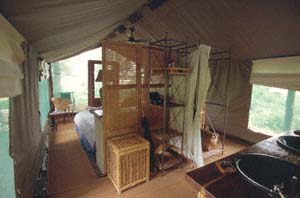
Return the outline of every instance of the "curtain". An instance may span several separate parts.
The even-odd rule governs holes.
[[[15,181],[17,197],[32,197],[34,189],[35,181],[36,175],[37,177],[38,168],[42,160],[41,157],[42,146],[44,145],[44,141],[45,135],[41,133],[39,111],[38,82],[38,64],[37,60],[38,56],[36,51],[29,46],[23,47],[26,55],[26,60],[22,65],[22,69],[24,74],[24,78],[22,81],[22,94],[10,99],[10,108],[9,113],[10,117],[9,121],[10,133],[10,153],[14,160],[15,166]]]
[[[300,90],[300,56],[293,56],[295,57],[276,58],[268,59],[264,59],[252,61],[253,65],[252,66],[252,70],[250,82],[253,84],[258,84],[272,87],[276,87],[286,89],[296,90]]]
[[[257,133],[248,129],[248,122],[251,99],[251,93],[252,87],[250,83],[249,83],[251,71],[251,61],[234,61],[229,64],[227,60],[220,60],[210,65],[211,75],[211,83],[207,95],[207,101],[210,102],[220,104],[226,104],[227,84],[228,80],[227,78],[227,74],[230,64],[229,83],[229,91],[228,95],[229,99],[228,109],[227,113],[226,134],[227,135],[239,138],[249,142],[256,143],[268,137],[260,133]],[[208,116],[213,124],[216,130],[222,131],[224,126],[225,110],[224,106],[219,106],[206,103],[206,116]]]
[[[192,159],[195,163],[197,167],[204,165],[202,154],[202,149],[200,129],[201,116],[200,112],[206,99],[207,91],[211,80],[208,61],[209,59],[210,47],[205,45],[200,45],[198,49],[194,52],[189,55],[188,60],[188,64],[192,69],[191,75],[188,80],[188,95],[186,108],[185,121],[186,125],[185,130],[185,138],[186,136],[184,152],[186,156]]]
[[[0,16],[0,97],[12,97],[21,94],[21,80],[23,77],[23,75],[19,68],[19,64],[24,61],[24,55],[20,45],[23,41],[22,37],[7,21],[1,14]]]

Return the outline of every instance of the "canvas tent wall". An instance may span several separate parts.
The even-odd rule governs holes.
[[[35,180],[42,161],[42,153],[45,146],[46,135],[47,131],[42,132],[40,122],[38,91],[38,71],[37,52],[29,45],[25,45],[24,49],[26,57],[26,61],[21,66],[25,78],[22,81],[22,94],[10,99],[10,117],[9,121],[10,145],[10,152],[13,157],[15,164],[15,181],[16,197],[32,197],[35,185]]]
[[[187,35],[191,43],[203,43],[212,46],[216,46],[225,49],[232,48],[232,57],[236,60],[249,60],[282,55],[280,56],[299,54],[300,50],[300,42],[298,38],[300,31],[300,2],[296,0],[266,0],[262,1],[258,0],[246,1],[232,0],[234,1],[218,0],[213,0],[209,1],[201,0],[192,0],[188,1],[176,0],[171,0],[166,2],[163,6],[153,11],[146,7],[141,10],[143,17],[136,25],[136,30],[135,34],[137,38],[151,38],[158,39],[164,37],[165,32],[169,33],[170,37],[180,40],[185,40]]]
[[[21,80],[23,77],[23,73],[19,68],[19,64],[24,61],[25,57],[23,52],[21,48],[21,45],[24,39],[9,23],[0,13],[0,91],[0,97],[10,97],[18,95],[22,93],[21,86]]]
[[[24,35],[30,39],[41,55],[49,62],[73,55],[82,50],[88,49],[99,44],[102,39],[106,37],[113,31],[116,35],[115,40],[127,40],[127,34],[119,34],[116,27],[124,23],[127,27],[135,25],[137,30],[135,34],[137,38],[144,38],[159,39],[164,37],[165,32],[175,39],[184,40],[188,35],[190,43],[201,43],[213,46],[232,49],[233,68],[230,76],[232,76],[230,92],[232,97],[231,101],[228,123],[231,135],[238,136],[251,141],[257,141],[264,137],[248,130],[247,126],[251,91],[251,87],[249,83],[249,73],[245,72],[252,66],[245,67],[245,61],[266,57],[292,55],[300,53],[300,42],[298,38],[300,34],[300,3],[296,0],[237,1],[215,0],[210,1],[200,0],[191,0],[187,1],[177,0],[166,1],[159,9],[151,10],[147,5],[143,6],[146,1],[113,1],[108,3],[91,1],[85,2],[70,0],[55,2],[32,2],[26,5],[22,5],[21,1],[16,0],[11,4],[4,0],[3,12]],[[127,16],[139,9],[143,18],[135,24],[128,23]],[[77,11],[74,20],[72,14]],[[83,29],[84,34],[77,34]],[[65,23],[58,23],[61,19]],[[107,11],[102,16],[103,10]],[[84,24],[84,29],[79,24]],[[58,14],[64,11],[63,15]],[[222,80],[217,82],[221,84]]]
[[[186,1],[175,0],[168,1],[161,7],[154,11],[145,7],[140,11],[144,17],[136,24],[136,38],[152,38],[156,39],[164,37],[164,33],[168,32],[171,37],[178,39],[184,39],[188,36],[190,43],[202,43],[223,48],[231,48],[233,61],[231,65],[230,78],[228,119],[227,128],[228,134],[252,142],[256,142],[268,137],[262,134],[257,133],[248,129],[248,121],[251,98],[251,93],[252,87],[250,83],[251,64],[250,60],[268,57],[294,55],[300,54],[300,40],[298,39],[300,31],[300,2],[296,0],[254,1],[232,1],[220,0],[206,1],[202,0]],[[221,96],[225,96],[226,78],[216,78],[229,68],[219,67],[213,71],[212,76],[215,76],[213,83],[221,89]],[[213,123],[220,129],[224,118],[224,108],[208,108],[211,117],[216,118]],[[208,100],[215,96],[216,90],[210,89],[208,92]],[[115,38],[117,40],[126,40],[126,35],[122,34]]]
[[[243,1],[235,0],[231,1],[221,0],[169,0],[161,7],[152,11],[145,3],[149,1],[132,0],[98,1],[90,0],[86,1],[76,0],[49,0],[43,1],[29,0],[25,2],[21,0],[2,0],[0,4],[0,10],[26,39],[32,44],[36,51],[36,55],[30,57],[41,57],[51,62],[75,55],[82,51],[90,49],[99,45],[101,41],[113,32],[118,36],[114,39],[127,40],[127,34],[117,34],[121,31],[115,28],[120,24],[135,25],[137,29],[136,36],[140,38],[161,39],[167,31],[170,36],[179,40],[184,40],[188,35],[190,43],[200,43],[223,48],[231,48],[234,60],[230,74],[231,80],[230,96],[232,100],[229,115],[229,123],[231,134],[249,139],[254,133],[249,133],[246,125],[249,108],[245,104],[249,104],[251,89],[249,82],[249,66],[245,65],[245,61],[259,58],[300,54],[300,4],[298,0],[262,0]],[[29,135],[33,140],[29,159],[33,159],[32,154],[39,150],[40,134],[35,139],[35,132]],[[135,24],[128,23],[127,17],[139,9],[143,15],[142,19]],[[29,70],[34,70],[35,60],[27,62]],[[35,100],[35,91],[31,99],[30,90],[26,89],[29,99]],[[20,136],[25,136],[31,128],[24,128],[24,134],[19,133]],[[29,112],[36,112],[38,108],[28,107]],[[22,175],[24,176],[27,169],[23,169]],[[26,145],[26,141],[22,140],[22,146]],[[24,185],[27,180],[21,180]]]
[[[38,60],[37,53],[31,46],[27,44],[22,36],[0,15],[0,81],[1,93],[0,97],[10,97],[9,114],[9,150],[14,162],[15,192],[17,193],[16,197],[29,197],[33,195],[33,191],[38,169],[41,161],[41,152],[45,144],[45,133],[41,132],[39,109],[38,90]]]
[[[233,61],[231,65],[230,75],[229,100],[227,130],[229,135],[235,136],[251,142],[256,142],[265,138],[266,136],[248,129],[248,121],[251,98],[251,85],[249,82],[251,70],[251,63],[249,60],[267,57],[292,55],[300,53],[300,41],[298,38],[300,31],[300,10],[299,2],[293,0],[285,1],[281,0],[271,1],[226,1],[222,0],[214,1],[169,1],[153,12],[145,7],[140,11],[144,17],[136,24],[136,38],[158,38],[163,37],[164,32],[168,32],[171,36],[177,39],[185,39],[188,34],[190,43],[201,43],[224,48],[231,48]],[[229,68],[219,67],[212,71],[212,76],[215,76],[214,83],[221,89],[221,95],[225,96],[226,79],[215,78],[227,70]],[[213,108],[208,108],[211,117],[218,117],[213,122],[219,129],[224,119],[224,108],[215,109]],[[215,90],[209,89],[208,94],[208,100],[215,96]],[[126,39],[126,35],[119,35],[115,40],[122,40]]]
[[[30,0],[25,2],[21,0],[4,0],[0,6],[0,10],[26,39],[30,42],[34,48],[38,50],[40,56],[49,62],[52,62],[70,57],[93,48],[99,46],[101,41],[117,27],[121,21],[126,19],[129,15],[141,7],[147,0],[126,0],[102,1],[88,0],[84,1],[80,0],[71,0],[55,1],[51,0],[41,1]]]
[[[231,48],[234,59],[247,60],[283,55],[290,55],[300,53],[300,41],[298,37],[300,33],[300,2],[296,0],[262,0],[243,1],[235,0],[231,1],[221,0],[169,0],[160,7],[152,11],[147,5],[149,1],[132,0],[98,1],[91,0],[85,1],[71,0],[53,1],[49,0],[43,1],[30,0],[25,3],[21,0],[2,0],[0,6],[0,10],[26,39],[32,43],[42,57],[50,62],[72,56],[82,51],[95,47],[112,32],[118,33],[117,26],[121,24],[128,24],[127,27],[135,25],[137,29],[136,35],[141,38],[159,39],[164,37],[165,32],[169,32],[170,37],[179,40],[185,40],[187,35],[191,43],[200,42],[211,46],[215,46],[226,49]],[[128,16],[138,10],[142,11],[142,19],[135,24],[128,22]],[[125,33],[120,39],[128,39]]]

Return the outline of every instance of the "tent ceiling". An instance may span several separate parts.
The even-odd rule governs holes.
[[[184,39],[188,36],[190,43],[199,42],[217,47],[232,48],[234,59],[254,59],[277,56],[300,54],[300,2],[296,0],[256,0],[246,1],[234,0],[230,1],[224,0],[169,0],[161,7],[152,11],[146,6],[142,8],[143,18],[137,23],[136,37],[159,39],[164,36],[164,32],[168,32],[170,36],[179,39]],[[1,7],[4,14],[24,36],[28,40],[34,45],[42,57],[51,62],[74,55],[82,51],[96,47],[99,43],[131,14],[140,8],[147,0],[133,0],[46,0],[42,1],[34,0],[27,0],[25,4],[23,0],[5,0]],[[126,35],[119,35],[116,39],[126,39]]]
[[[169,0],[167,3],[153,12],[148,9],[143,9],[142,12],[144,16],[140,22],[136,25],[136,37],[145,37],[159,39],[164,37],[165,31],[169,33],[171,37],[178,39],[185,40],[187,36],[189,40],[192,44],[199,42],[213,46],[223,48],[231,48],[234,59],[255,59],[267,57],[291,55],[300,54],[300,0],[251,0],[246,1],[236,0]]]
[[[132,13],[139,9],[147,0],[58,0],[45,0],[41,1],[37,0],[4,0],[0,7],[3,13],[16,28],[38,51],[40,56],[51,62],[71,56],[83,51],[99,46],[101,40],[114,30],[119,23],[124,20]]]

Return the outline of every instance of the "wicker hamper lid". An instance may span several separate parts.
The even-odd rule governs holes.
[[[130,135],[126,135],[118,137],[113,138],[109,140],[108,139],[108,144],[111,145],[114,150],[123,151],[129,150],[137,148],[140,148],[144,146],[148,146],[149,144],[149,142],[143,138],[136,134],[128,134]]]

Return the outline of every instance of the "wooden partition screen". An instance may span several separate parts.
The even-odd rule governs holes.
[[[152,112],[151,108],[149,108],[149,90],[156,90],[163,87],[162,77],[155,78],[150,80],[149,61],[149,47],[145,46],[118,42],[106,41],[102,43],[102,55],[103,59],[102,74],[103,83],[102,94],[103,116],[102,128],[104,148],[107,149],[106,145],[109,138],[128,134],[129,133],[143,133],[141,126],[141,119],[143,115],[146,115],[149,119],[151,126],[162,127],[161,111],[157,112]],[[163,60],[162,53],[157,53],[155,60]],[[104,153],[104,161],[106,158],[106,150]],[[104,166],[106,167],[106,160]]]
[[[139,79],[138,72],[139,68],[138,61],[137,47],[134,45],[120,43],[104,42],[102,46],[103,48],[103,109],[104,113],[103,120],[103,129],[112,136],[116,136],[138,131],[139,113],[138,103],[139,99],[138,92],[138,83]]]
[[[141,132],[140,122],[143,115],[150,111],[148,106],[149,102],[149,90],[158,88],[163,87],[162,76],[150,81],[149,72],[149,48],[146,46],[118,42],[106,41],[102,43],[103,55],[103,108],[104,112],[103,121],[103,129],[113,137],[114,136],[124,135],[131,132]],[[162,52],[158,51],[157,53],[152,53],[152,55],[157,57],[152,59],[161,63],[156,64],[158,67],[162,67],[161,62],[164,61]]]

